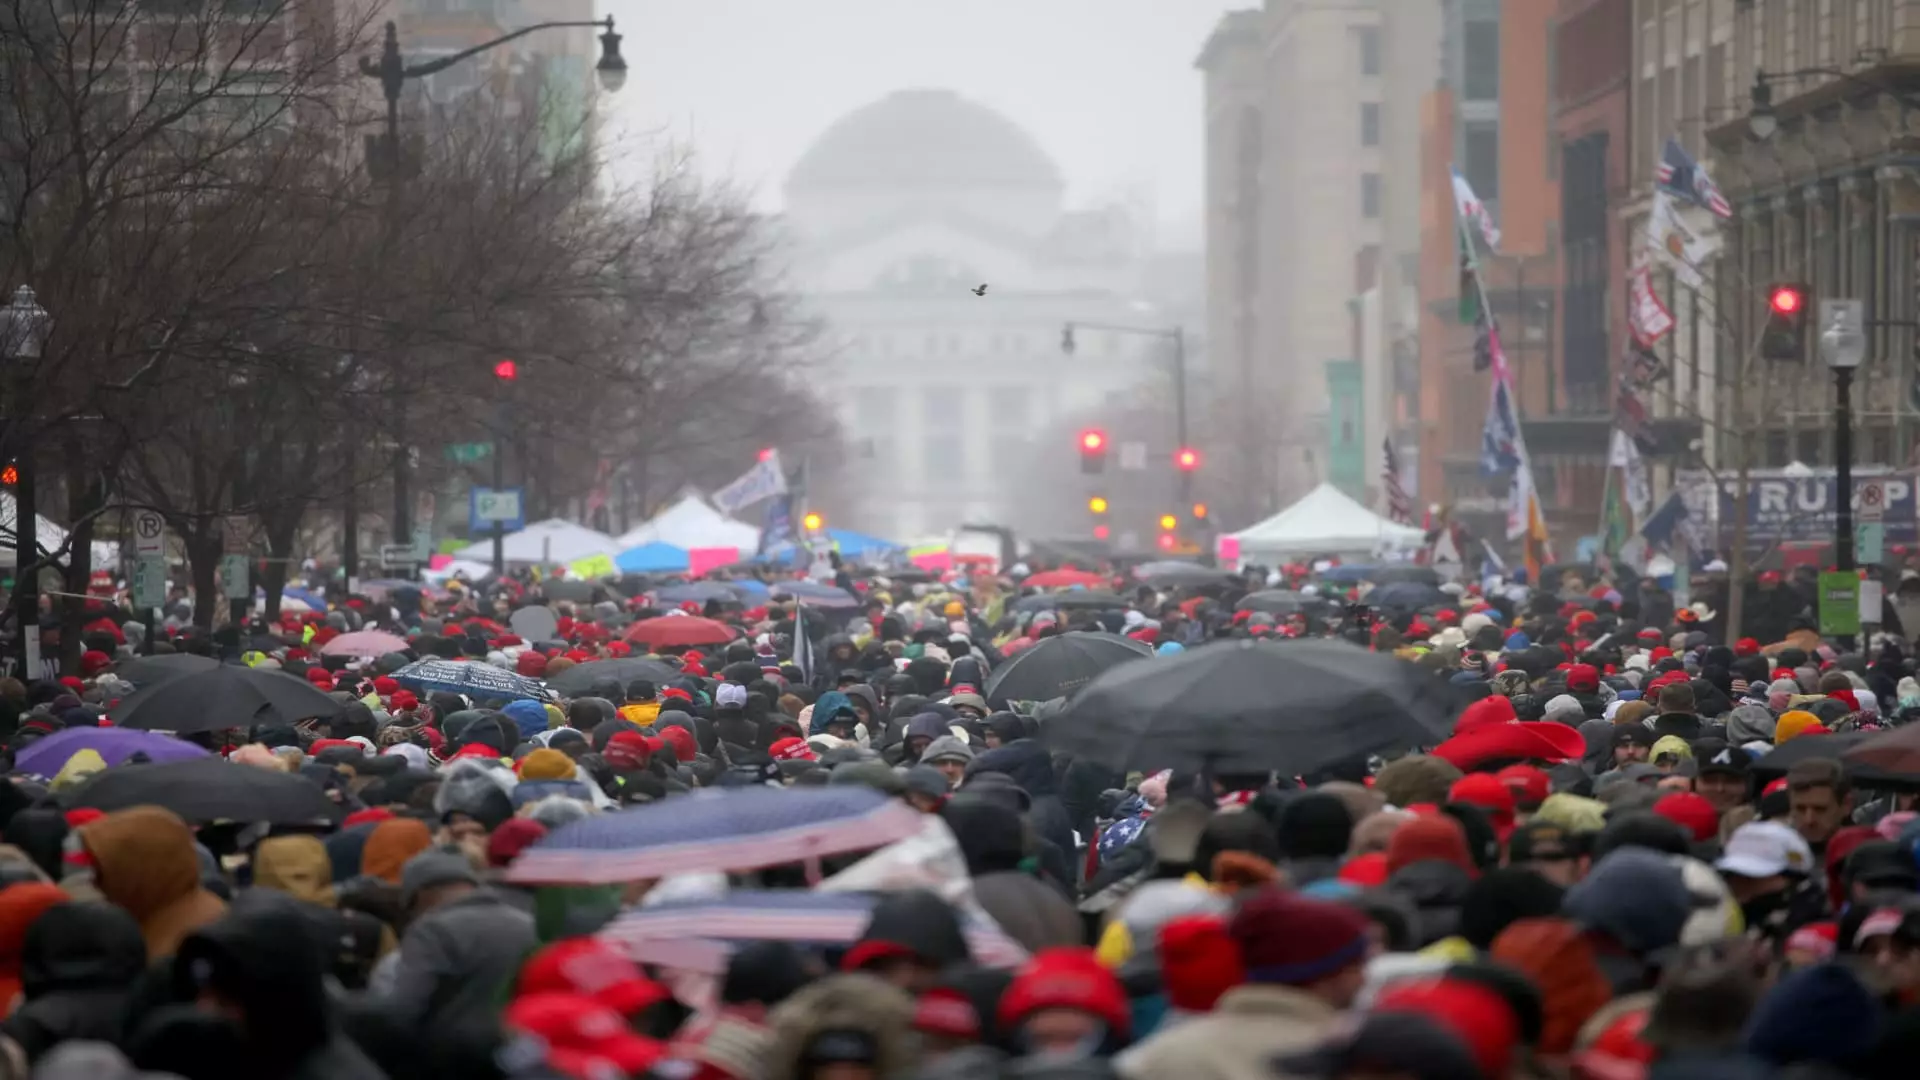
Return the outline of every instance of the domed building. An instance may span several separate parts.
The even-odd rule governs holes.
[[[847,526],[905,541],[937,535],[968,521],[1032,529],[1041,523],[1018,520],[1014,495],[1033,477],[1033,455],[1076,456],[1070,438],[1042,447],[1036,440],[1072,418],[1085,417],[1165,372],[1149,339],[1084,334],[1071,356],[1059,348],[1067,321],[1133,324],[1143,319],[1131,303],[1146,263],[1124,213],[1066,211],[1061,169],[1028,132],[996,111],[943,89],[898,91],[831,124],[802,156],[786,180],[784,225],[794,243],[792,278],[827,326],[831,389],[852,446],[851,473],[837,486],[854,497]],[[1062,492],[1077,507],[1082,497]]]

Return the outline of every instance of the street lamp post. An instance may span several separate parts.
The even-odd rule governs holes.
[[[12,601],[18,633],[19,677],[25,682],[39,677],[39,621],[37,514],[30,436],[26,431],[29,372],[22,369],[41,358],[53,317],[38,303],[32,289],[23,285],[16,290],[9,304],[0,311],[0,357],[4,357],[13,394],[7,410],[15,465],[15,585]]]
[[[399,102],[407,81],[428,77],[509,42],[543,30],[565,28],[599,28],[602,53],[595,70],[600,86],[608,92],[616,92],[624,85],[628,68],[619,48],[623,37],[615,31],[611,14],[603,20],[544,22],[524,27],[481,44],[444,57],[411,65],[405,62],[398,43],[396,22],[386,21],[381,53],[378,61],[362,56],[359,65],[363,75],[380,80],[386,108],[385,129],[380,154],[369,156],[369,167],[389,184],[386,240],[390,243],[398,239],[397,192],[409,173],[399,147]],[[392,467],[394,510],[391,540],[396,544],[412,542],[412,497],[408,481],[412,462],[411,449],[401,437],[396,447]],[[396,432],[404,431],[405,423],[396,425]]]
[[[1853,432],[1851,393],[1854,373],[1864,358],[1866,341],[1862,319],[1862,304],[1858,301],[1828,301],[1823,304],[1823,324],[1819,339],[1820,352],[1835,379],[1834,450],[1836,469],[1836,566],[1841,571],[1856,570],[1852,501]]]

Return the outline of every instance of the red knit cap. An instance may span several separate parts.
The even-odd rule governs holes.
[[[1520,1039],[1519,1024],[1513,1009],[1495,990],[1463,979],[1443,979],[1390,986],[1375,1002],[1374,1012],[1409,1012],[1438,1023],[1462,1040],[1480,1065],[1482,1074],[1492,1079],[1509,1076],[1513,1049]]]
[[[1263,889],[1244,899],[1229,923],[1229,932],[1239,946],[1249,982],[1301,986],[1310,985],[1365,961],[1371,940],[1368,919],[1354,907],[1308,898],[1275,889]]]
[[[332,673],[321,667],[312,667],[307,670],[306,677],[309,682],[315,686],[325,689],[331,689],[334,684],[334,677]]]
[[[1051,1009],[1065,1009],[1090,1013],[1103,1021],[1113,1035],[1123,1041],[1130,1035],[1131,1012],[1126,992],[1116,977],[1098,961],[1093,951],[1083,947],[1060,947],[1044,950],[1030,959],[1016,975],[1001,998],[998,1009],[998,1021],[1002,1030],[1012,1031],[1035,1012]]]
[[[677,758],[682,763],[691,763],[698,754],[698,744],[693,734],[683,727],[670,724],[660,727],[659,735],[665,742],[673,747]]]
[[[1390,875],[1417,861],[1441,861],[1451,863],[1470,873],[1477,873],[1463,828],[1453,817],[1443,814],[1418,817],[1402,825],[1391,837],[1386,854],[1387,868]]]
[[[515,661],[515,669],[517,674],[531,678],[539,678],[545,674],[548,661],[543,654],[530,650],[520,654]]]
[[[375,693],[383,698],[396,693],[401,689],[400,684],[390,676],[378,676],[373,681]]]
[[[1229,932],[1228,924],[1217,915],[1178,916],[1164,924],[1160,930],[1158,951],[1163,986],[1172,1008],[1190,1012],[1209,1012],[1225,992],[1246,981],[1246,974],[1239,948]]]
[[[647,740],[639,731],[630,729],[615,732],[608,741],[603,756],[609,765],[620,771],[632,771],[646,768],[652,755]]]

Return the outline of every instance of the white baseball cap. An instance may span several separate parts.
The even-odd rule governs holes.
[[[1800,835],[1788,826],[1775,822],[1751,822],[1736,829],[1726,844],[1723,855],[1715,864],[1720,871],[1748,878],[1764,878],[1786,873],[1809,875],[1816,868],[1810,847]]]

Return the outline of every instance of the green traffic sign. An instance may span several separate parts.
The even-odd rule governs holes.
[[[447,444],[446,454],[449,459],[457,463],[470,463],[484,460],[492,455],[492,446],[490,442]]]
[[[1857,635],[1860,631],[1859,592],[1859,577],[1854,571],[1824,571],[1818,577],[1818,617],[1820,633],[1825,636]]]

